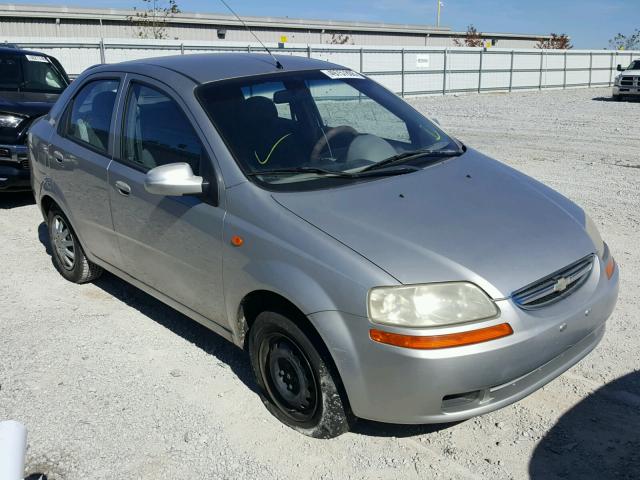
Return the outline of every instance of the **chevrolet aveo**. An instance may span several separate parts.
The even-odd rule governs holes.
[[[298,57],[243,54],[209,54],[156,58],[90,68],[71,84],[47,116],[33,124],[29,137],[33,190],[48,226],[54,266],[67,279],[78,284],[96,279],[105,268],[247,350],[262,399],[271,413],[290,427],[311,436],[327,438],[346,432],[356,418],[407,424],[457,421],[498,409],[532,393],[586,356],[600,342],[618,294],[618,268],[594,224],[581,208],[544,185],[462,144],[375,81],[335,64]]]

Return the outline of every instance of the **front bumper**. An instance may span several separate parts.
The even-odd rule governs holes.
[[[26,145],[22,145],[0,144],[0,191],[26,191],[31,190],[28,154]]]
[[[627,96],[640,97],[640,85],[638,86],[613,86],[612,92],[613,96]]]
[[[605,277],[602,262],[596,262],[589,280],[575,293],[553,305],[532,311],[523,311],[510,300],[497,301],[501,311],[500,318],[477,325],[473,328],[508,322],[515,332],[512,336],[474,345],[436,350],[412,350],[373,342],[369,337],[369,328],[381,328],[365,318],[333,311],[313,314],[308,316],[325,341],[338,368],[354,414],[359,417],[383,422],[412,424],[454,422],[492,411],[524,398],[564,372],[588,354],[603,337],[606,321],[615,307],[618,291],[618,268],[610,280]],[[451,328],[440,328],[438,333],[446,334],[469,329],[467,325]],[[426,333],[414,330],[385,328],[400,333],[419,335]]]

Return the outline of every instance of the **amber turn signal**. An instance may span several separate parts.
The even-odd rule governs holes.
[[[244,239],[241,237],[237,235],[233,235],[235,236],[232,236],[230,241],[233,246],[238,247],[242,246],[244,243]]]
[[[612,279],[611,278],[615,270],[616,263],[612,255],[608,261],[605,268],[605,271],[608,279]]]
[[[370,337],[373,341],[385,344],[406,348],[427,350],[425,349],[438,349],[468,345],[480,343],[508,336],[514,333],[511,327],[507,322],[501,324],[480,329],[456,333],[440,335],[418,336],[398,334],[374,329],[370,329]]]

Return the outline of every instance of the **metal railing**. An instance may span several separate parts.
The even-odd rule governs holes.
[[[457,47],[453,48],[436,47],[406,48],[361,47],[325,45],[293,45],[280,48],[273,45],[274,53],[303,56],[331,61],[368,75],[402,96],[475,92],[606,86],[612,85],[618,63],[627,66],[632,60],[640,59],[640,52],[636,51],[506,49],[491,49]],[[56,56],[71,75],[76,75],[89,66],[99,63],[109,63],[158,55],[212,52],[261,52],[265,50],[258,44],[242,44],[227,42],[199,42],[120,40],[98,39],[86,42],[52,38],[48,39],[5,39],[22,47],[42,51]]]

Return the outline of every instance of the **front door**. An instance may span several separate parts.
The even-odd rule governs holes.
[[[148,193],[144,188],[145,172],[157,166],[179,162],[188,162],[196,175],[203,175],[207,181],[216,181],[206,172],[213,172],[211,161],[184,105],[168,87],[145,79],[144,83],[133,76],[129,81],[127,93],[123,100],[119,153],[109,167],[109,178],[112,216],[123,262],[120,269],[145,284],[205,317],[227,328],[222,286],[222,229],[224,210],[215,206],[203,196],[163,196]]]

